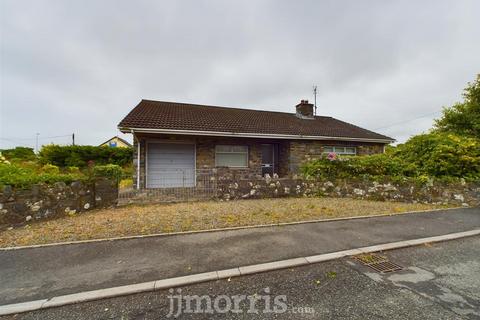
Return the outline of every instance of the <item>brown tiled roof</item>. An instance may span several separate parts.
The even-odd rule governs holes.
[[[265,111],[224,107],[147,100],[143,100],[117,125],[120,129],[126,131],[131,128],[146,129],[179,130],[255,134],[333,137],[345,138],[395,140],[391,138],[330,117],[317,116],[313,119],[301,119],[292,113]]]

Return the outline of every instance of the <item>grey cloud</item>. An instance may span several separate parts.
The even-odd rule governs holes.
[[[473,40],[480,38],[480,22],[474,14],[480,11],[480,3],[476,1],[240,1],[58,1],[54,0],[28,1],[5,0],[0,3],[2,35],[0,137],[9,138],[31,145],[34,140],[17,140],[23,138],[33,138],[38,131],[42,137],[61,135],[75,132],[80,143],[97,144],[117,133],[115,124],[142,98],[289,111],[297,101],[303,98],[312,99],[311,86],[316,83],[319,88],[319,113],[336,117],[370,129],[376,129],[403,141],[411,135],[427,130],[431,125],[433,116],[400,124],[396,123],[434,112],[460,99],[461,89],[480,71],[480,43]],[[0,148],[12,146],[11,142],[0,139]],[[66,143],[68,138],[54,141]]]

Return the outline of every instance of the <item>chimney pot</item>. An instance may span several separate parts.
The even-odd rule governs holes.
[[[297,117],[304,119],[312,119],[314,118],[313,109],[314,106],[307,101],[309,100],[304,100],[302,99],[298,105],[296,107],[296,113]]]

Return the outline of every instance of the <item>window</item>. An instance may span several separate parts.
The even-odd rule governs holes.
[[[215,165],[218,167],[248,167],[248,146],[230,145],[217,145],[215,151]]]
[[[325,153],[329,153],[333,152],[340,155],[356,155],[356,147],[352,147],[334,146],[324,146],[323,148],[323,152]]]

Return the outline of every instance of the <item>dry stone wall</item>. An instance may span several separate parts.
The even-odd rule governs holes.
[[[223,200],[269,198],[292,196],[299,197],[315,196],[348,197],[360,199],[379,200],[441,204],[453,204],[467,206],[480,206],[480,183],[467,183],[447,184],[434,182],[423,185],[408,183],[399,183],[356,180],[319,181],[296,178],[267,177],[263,179],[249,180],[225,181],[219,184],[217,197]]]
[[[96,208],[101,208],[110,207],[116,204],[118,196],[118,188],[117,183],[106,179],[98,179],[95,183],[87,184],[82,182],[76,181],[68,185],[62,182],[58,182],[52,185],[35,185],[28,189],[15,189],[10,186],[5,186],[0,191],[0,226],[6,226],[27,223],[31,221],[41,220],[75,214]]]

